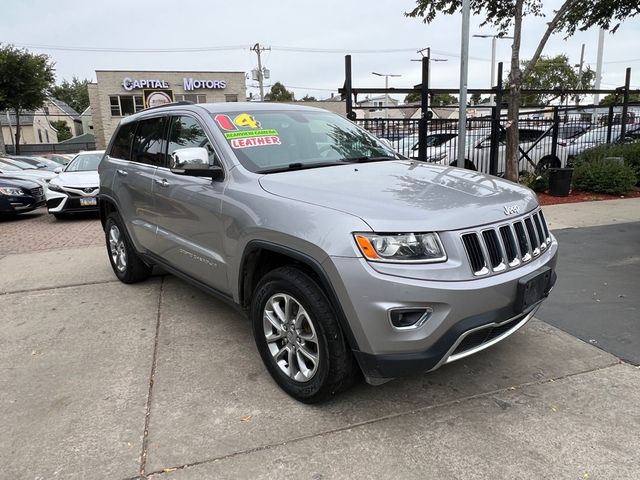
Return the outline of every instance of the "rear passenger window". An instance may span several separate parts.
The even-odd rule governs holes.
[[[125,160],[130,160],[131,147],[136,125],[136,122],[132,122],[120,126],[120,127],[116,133],[109,155],[110,157]]]
[[[139,121],[133,144],[132,155],[132,160],[136,162],[161,167],[166,166],[165,147],[165,141],[164,134],[166,123],[166,117],[158,117]]]
[[[194,147],[202,147],[207,149],[209,153],[209,161],[210,165],[221,165],[217,159],[212,145],[200,124],[193,118],[186,116],[180,116],[178,117],[173,117],[171,122],[168,149],[168,155],[170,156],[178,149]]]

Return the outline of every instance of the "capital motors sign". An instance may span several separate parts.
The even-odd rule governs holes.
[[[169,89],[169,84],[166,80],[152,79],[134,79],[127,77],[125,77],[122,82],[123,88],[127,91],[131,91],[137,89],[145,89],[149,88],[154,89]]]
[[[190,78],[183,78],[183,87],[185,91],[191,91],[201,89],[222,89],[226,88],[226,81],[222,80],[201,80]]]

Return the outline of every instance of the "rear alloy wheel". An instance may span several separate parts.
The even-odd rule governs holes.
[[[117,213],[111,213],[107,218],[105,224],[105,231],[106,245],[111,265],[114,272],[118,279],[125,283],[134,283],[147,279],[151,274],[151,267],[144,263],[133,247],[122,224],[122,221]]]
[[[255,341],[260,354],[270,374],[283,390],[298,400],[307,403],[318,403],[353,384],[356,370],[353,356],[338,324],[333,308],[321,288],[304,272],[294,267],[281,267],[268,273],[257,286],[252,301],[251,316]]]

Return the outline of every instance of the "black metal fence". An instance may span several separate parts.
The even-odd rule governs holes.
[[[627,68],[625,86],[614,90],[581,90],[577,89],[523,90],[522,96],[550,94],[559,98],[572,99],[580,95],[613,95],[620,100],[618,104],[605,107],[591,105],[585,106],[560,105],[521,108],[518,124],[519,132],[519,165],[521,172],[569,165],[578,154],[602,144],[640,141],[640,104],[629,102],[630,95],[640,93],[630,88],[631,70]],[[399,153],[413,159],[447,165],[456,164],[458,156],[458,107],[430,107],[430,100],[433,95],[441,93],[456,94],[458,89],[430,89],[428,83],[428,58],[422,60],[422,83],[412,88],[354,88],[351,83],[351,56],[345,58],[345,85],[340,91],[346,99],[347,116],[379,137],[387,139]],[[468,93],[493,94],[497,106],[483,105],[470,106],[467,112],[475,114],[467,117],[465,147],[465,167],[497,175],[504,173],[506,161],[506,105],[503,101],[506,94],[502,84],[502,63],[498,67],[498,85],[489,89],[470,89]],[[376,107],[379,117],[397,116],[398,111],[419,112],[418,118],[359,118],[358,111],[372,110],[370,106],[358,106],[357,95],[368,94],[403,94],[420,93],[420,104]],[[371,117],[369,111],[363,115]]]
[[[95,150],[96,148],[95,142],[88,142],[84,143],[69,143],[47,144],[20,144],[20,155],[36,155],[53,153],[66,154],[78,153],[79,151]],[[15,145],[5,145],[6,152],[9,154],[15,154]]]

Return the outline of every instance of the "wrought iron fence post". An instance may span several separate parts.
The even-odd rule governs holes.
[[[346,115],[348,119],[352,120],[356,120],[356,115],[353,109],[352,82],[351,55],[345,55],[345,83],[344,87],[346,104]]]
[[[622,141],[626,133],[626,129],[628,117],[628,110],[629,96],[631,73],[631,68],[627,68],[626,71],[624,91],[623,98],[623,105],[621,119],[621,123],[620,140]]]
[[[425,162],[426,160],[426,152],[427,147],[426,143],[429,102],[428,100],[429,88],[428,80],[429,76],[429,59],[426,57],[422,57],[422,72],[421,95],[421,114],[418,126],[419,131],[418,138],[418,160]]]
[[[500,131],[500,126],[503,86],[502,82],[503,68],[503,63],[499,61],[498,66],[497,84],[495,87],[495,105],[492,111],[491,134],[490,159],[489,168],[489,173],[492,175],[497,175],[498,159],[498,147]]]
[[[552,149],[551,153],[552,157],[557,158],[557,150],[558,138],[560,118],[558,106],[554,106],[553,113],[553,117],[552,140]]]
[[[614,108],[613,104],[611,105],[610,105],[608,109],[607,128],[607,138],[606,143],[609,144],[611,143],[612,135],[612,130],[614,114]]]

